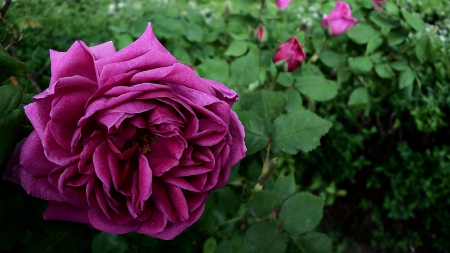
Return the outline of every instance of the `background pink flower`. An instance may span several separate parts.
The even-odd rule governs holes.
[[[276,0],[276,3],[279,8],[279,9],[283,11],[290,3],[293,0]]]
[[[286,64],[286,70],[290,72],[296,69],[301,62],[306,58],[306,54],[303,48],[298,41],[296,36],[294,36],[287,41],[281,44],[278,49],[273,58],[273,62],[276,64]]]
[[[335,7],[322,21],[322,27],[325,28],[329,27],[331,34],[335,36],[339,35],[344,32],[353,27],[358,20],[351,17],[351,11],[350,7],[347,3],[340,1],[336,1]]]
[[[371,1],[375,4],[374,9],[377,10],[383,11],[383,8],[381,4],[382,2],[386,2],[386,0],[373,0]]]
[[[198,77],[192,69],[180,63],[158,42],[149,24],[147,31],[136,41],[117,53],[111,42],[88,48],[82,41],[75,42],[67,52],[50,51],[52,75],[49,88],[34,97],[35,101],[24,108],[35,129],[17,148],[5,174],[5,178],[18,183],[31,195],[50,201],[43,219],[83,222],[103,231],[120,234],[134,231],[162,239],[172,239],[201,217],[209,192],[225,185],[229,176],[231,167],[245,156],[244,129],[231,107],[237,100],[237,94],[220,83]]]

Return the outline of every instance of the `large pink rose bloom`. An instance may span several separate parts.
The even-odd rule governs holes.
[[[4,177],[18,183],[31,195],[51,201],[44,214],[44,219],[83,222],[103,231],[119,234],[132,231],[163,239],[172,239],[197,220],[202,214],[208,194],[213,190],[224,186],[229,176],[231,167],[245,156],[244,133],[243,127],[231,107],[237,100],[237,94],[220,83],[198,77],[191,68],[178,62],[157,40],[150,26],[137,41],[117,53],[111,42],[88,48],[82,41],[76,41],[67,52],[50,51],[52,75],[49,88],[34,97],[35,102],[25,107],[25,111],[35,129],[25,141],[18,145]]]
[[[329,27],[331,35],[336,36],[341,34],[351,28],[356,24],[358,20],[352,17],[351,16],[351,11],[350,7],[347,3],[340,1],[336,1],[334,9],[322,20],[322,27],[325,28]]]

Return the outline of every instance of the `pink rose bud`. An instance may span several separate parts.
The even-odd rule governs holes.
[[[256,38],[261,42],[265,42],[267,39],[267,32],[265,28],[261,25],[255,30],[254,37]]]
[[[374,9],[376,10],[383,11],[383,8],[381,4],[382,2],[386,2],[386,0],[373,0],[371,1],[375,4]]]
[[[298,41],[296,36],[294,36],[284,43],[280,45],[278,49],[273,58],[273,62],[277,65],[283,65],[283,69],[289,72],[295,70],[298,66],[306,57],[306,55],[303,48]]]
[[[322,19],[322,24],[323,28],[329,27],[331,35],[335,36],[339,35],[354,26],[354,25],[358,20],[351,17],[351,10],[348,4],[344,2],[337,1],[334,8],[329,15]]]
[[[200,77],[188,66],[182,64],[165,49],[155,36],[150,25],[143,35],[130,45],[116,53],[112,41],[91,47],[78,40],[65,52],[50,51],[51,67],[52,74],[49,88],[34,97],[34,102],[24,107],[25,111],[34,129],[26,139],[17,145],[3,178],[20,184],[28,194],[50,201],[43,215],[45,220],[61,220],[85,223],[99,230],[115,234],[135,232],[166,240],[172,239],[199,219],[204,210],[207,197],[211,191],[225,186],[229,177],[231,168],[245,156],[244,129],[235,112],[230,109],[238,99],[238,94],[221,83]]]
[[[276,0],[276,3],[279,8],[279,9],[283,11],[290,3],[293,0]]]

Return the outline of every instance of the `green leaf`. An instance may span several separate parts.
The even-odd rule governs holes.
[[[92,246],[91,247],[92,253],[122,253],[127,251],[129,246],[128,245],[124,236],[122,235],[110,234],[105,232],[101,232],[97,235],[96,235],[92,242]]]
[[[411,68],[410,69],[409,67],[404,70],[400,72],[399,79],[399,88],[401,89],[412,85],[414,81],[414,74]]]
[[[430,41],[430,38],[427,36],[422,36],[419,40],[415,47],[415,52],[417,57],[421,63],[425,63],[432,53]]]
[[[382,78],[390,78],[394,76],[395,74],[389,65],[390,64],[384,63],[383,64],[379,64],[375,65],[375,71],[379,77],[380,76]]]
[[[409,68],[408,61],[405,59],[401,59],[403,60],[400,60],[390,63],[391,68],[392,68],[398,71],[407,70],[405,69]]]
[[[336,82],[328,80],[318,76],[304,76],[297,78],[295,86],[301,93],[315,100],[320,101],[326,101],[331,99],[335,97],[337,93],[338,86]]]
[[[282,93],[264,90],[260,90],[247,93],[241,95],[240,103],[243,110],[248,111],[255,113],[268,123],[271,123],[275,117],[281,113],[284,107],[284,97]]]
[[[321,118],[312,112],[307,110],[299,110],[288,113],[288,114],[279,116],[274,122],[273,135],[274,144],[284,152],[291,154],[295,154],[300,150],[308,152],[320,145],[320,138],[327,133],[331,125],[331,123]]]
[[[185,49],[181,47],[176,47],[175,49],[170,52],[182,63],[187,64],[188,64],[192,62],[192,60],[189,54],[186,49]],[[226,73],[227,75],[228,77],[228,73]]]
[[[248,230],[245,235],[243,244],[240,250],[241,253],[284,253],[287,247],[287,236],[274,224],[266,221],[262,221],[253,224]]]
[[[33,235],[27,246],[19,251],[22,253],[33,253],[37,252],[44,253],[62,252],[73,253],[84,252],[89,248],[90,242],[89,234],[90,232],[88,228],[84,225],[75,223],[52,221],[48,221],[42,224],[33,231]],[[93,252],[109,252],[104,250]]]
[[[203,38],[203,31],[201,27],[194,23],[188,23],[186,26],[186,37],[189,41],[198,42],[202,42]]]
[[[424,24],[421,18],[412,14],[405,10],[401,10],[402,15],[408,24],[416,30],[419,31],[424,31],[425,29]]]
[[[389,30],[393,28],[395,28],[399,26],[399,22],[395,22],[385,18],[385,15],[382,15],[381,11],[375,10],[371,12],[369,16],[369,19],[381,28],[383,28]]]
[[[239,85],[244,86],[248,85],[252,83],[258,79],[259,71],[259,67],[258,60],[250,53],[245,56],[241,57],[237,59],[231,63],[231,79],[233,83]]]
[[[395,2],[394,4],[392,1],[387,1],[385,4],[385,8],[387,13],[392,13],[390,14],[398,15],[399,11],[398,7]]]
[[[284,94],[286,95],[286,101],[285,110],[288,112],[303,109],[302,100],[302,98],[300,94],[297,90],[291,89],[287,89]]]
[[[133,23],[130,30],[131,35],[135,38],[137,38],[141,36],[144,32],[146,29],[148,25],[148,20],[142,17],[138,17]]]
[[[134,41],[130,34],[126,33],[122,34],[120,34],[116,36],[117,44],[117,49],[122,49],[126,47]]]
[[[5,85],[0,87],[0,117],[2,117],[7,114],[8,114],[18,106],[21,101],[23,88],[20,86],[9,84],[10,85]]]
[[[177,36],[183,35],[186,31],[185,25],[182,21],[175,19],[167,19],[163,18],[159,17],[161,18],[155,18],[152,22],[152,27],[154,32],[157,37],[161,37],[170,38]]]
[[[373,64],[370,58],[370,57],[363,55],[365,56],[354,57],[350,57],[348,63],[349,63],[349,67],[352,72],[356,74],[366,74],[370,72],[373,66]]]
[[[278,83],[285,87],[291,87],[294,83],[294,79],[293,75],[289,72],[281,72],[277,80],[277,84]]]
[[[15,147],[16,141],[17,143],[17,138],[20,133],[22,126],[25,117],[23,109],[15,109],[10,113],[5,115],[0,118],[0,161],[8,159]]]
[[[203,253],[215,253],[216,251],[217,243],[214,237],[210,237],[204,242],[203,247]]]
[[[380,36],[374,36],[368,41],[366,49],[366,54],[368,54],[374,51],[381,46],[383,42],[383,38]]]
[[[246,41],[238,40],[233,40],[228,48],[225,52],[224,54],[227,56],[240,56],[244,54],[246,52],[248,48],[248,44]]]
[[[30,70],[26,64],[13,58],[4,48],[1,44],[0,47],[0,82],[6,79],[10,76],[20,76],[30,72]]]
[[[347,59],[347,57],[346,55],[337,53],[329,50],[324,50],[320,55],[320,59],[325,65],[329,67],[334,68],[338,67],[345,63]]]
[[[216,191],[215,192],[215,193],[217,197],[217,203],[215,207],[221,211],[223,211],[230,214],[235,214],[240,202],[239,202],[238,198],[235,193],[230,187],[226,186]]]
[[[23,109],[18,107],[21,101],[22,97],[22,87],[14,85],[5,85],[0,87],[0,155],[0,160],[4,160],[8,159],[15,147],[16,141],[17,143],[17,138],[22,128],[22,125],[25,118]]]
[[[369,103],[369,95],[367,89],[363,87],[359,87],[352,91],[349,98],[348,105],[352,106],[353,105],[358,105],[365,104]]]
[[[199,76],[210,79],[214,80],[221,83],[225,83],[228,81],[229,77],[229,70],[230,68],[227,62],[221,59],[210,59],[208,58],[203,62],[195,68],[195,69]]]
[[[247,148],[246,155],[251,155],[266,147],[267,147],[269,141],[270,133],[270,125],[264,120],[256,114],[252,112],[248,111],[242,111],[238,114],[240,120],[244,127],[246,135],[245,136],[245,144]]]
[[[283,177],[279,177],[272,190],[276,197],[277,202],[277,206],[282,204],[285,200],[287,198],[293,194],[295,193],[295,182],[294,175],[292,174],[287,175],[289,176]]]
[[[352,73],[346,68],[339,68],[338,71],[337,76],[337,80],[338,84],[340,84],[344,83],[348,81]]]
[[[313,230],[319,223],[323,215],[324,199],[315,196],[307,192],[302,192],[294,195],[290,197],[286,200],[282,206],[279,217],[279,220],[284,229],[288,232],[295,235],[300,235],[306,232]]]
[[[300,71],[295,72],[292,72],[295,77],[302,76],[319,76],[323,77],[324,75],[318,66],[317,66],[313,64],[304,64],[300,69]]]
[[[297,237],[295,240],[296,243],[302,251],[304,253],[331,253],[332,249],[332,242],[330,238],[326,235],[322,233],[314,232],[313,232]]]
[[[233,243],[228,240],[222,240],[217,246],[216,253],[233,253]]]
[[[252,194],[250,202],[253,209],[257,218],[265,218],[269,216],[275,208],[277,203],[277,199],[276,196],[271,192],[262,190],[260,191],[254,191]]]
[[[374,36],[379,36],[379,34],[372,26],[363,24],[356,24],[352,29],[348,30],[347,34],[352,40],[358,44],[365,44]]]
[[[388,35],[388,44],[389,46],[393,46],[397,45],[401,43],[406,39],[407,35],[408,34],[403,31],[405,30],[394,30],[396,31],[391,31]]]

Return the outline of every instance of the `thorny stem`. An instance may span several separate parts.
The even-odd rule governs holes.
[[[358,75],[357,77],[366,88],[368,87],[368,85],[361,76]]]
[[[222,222],[217,225],[220,226],[225,225],[229,223],[233,223],[243,219],[244,218],[246,217],[244,216],[239,216],[232,218],[228,220]]]
[[[258,182],[255,186],[255,190],[261,190],[264,184],[265,184],[275,171],[277,167],[277,158],[274,158],[270,159],[270,154],[271,140],[269,140],[269,143],[267,147],[267,151],[265,160],[262,171],[259,177],[258,178]]]
[[[276,84],[278,78],[280,74],[280,73],[277,69],[277,71],[269,87],[269,91],[270,90],[272,91],[274,88]],[[269,144],[269,150],[270,148],[270,142]]]
[[[326,38],[319,51],[320,52],[318,52],[311,57],[308,61],[307,64],[312,63],[310,62],[315,62],[319,57],[321,53],[324,49],[326,45],[328,40]]]

